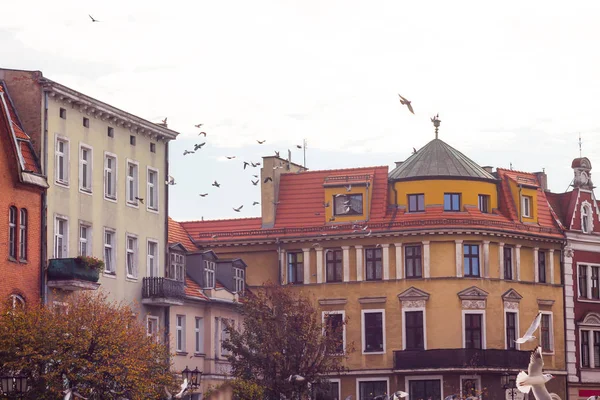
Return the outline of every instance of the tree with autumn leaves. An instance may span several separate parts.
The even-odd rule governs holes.
[[[232,367],[232,374],[235,379],[229,383],[236,398],[249,400],[266,399],[294,399],[306,398],[321,388],[325,387],[328,374],[340,373],[346,370],[344,364],[349,354],[353,349],[353,345],[348,343],[344,352],[342,332],[347,321],[328,319],[323,320],[313,301],[292,288],[268,284],[245,298],[240,304],[240,312],[243,318],[243,327],[237,330],[235,326],[227,326],[228,339],[223,343],[223,347],[230,352],[228,359]],[[304,379],[288,379],[296,374]]]
[[[109,302],[104,294],[76,293],[67,297],[59,309],[49,306],[30,306],[25,309],[14,308],[8,303],[0,312],[0,375],[19,374],[27,376],[29,388],[25,398],[55,400],[64,396],[63,392],[68,388],[91,400],[134,399],[160,399],[165,397],[165,386],[174,392],[176,385],[170,370],[170,361],[168,347],[154,338],[147,336],[145,327],[129,305]]]

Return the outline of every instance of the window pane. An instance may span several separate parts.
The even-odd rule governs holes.
[[[383,319],[381,312],[373,312],[364,314],[365,344],[365,352],[378,352],[383,351]]]

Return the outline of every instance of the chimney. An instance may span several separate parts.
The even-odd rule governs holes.
[[[263,158],[260,177],[261,193],[261,202],[262,228],[272,228],[275,222],[277,205],[273,204],[278,201],[279,195],[279,186],[281,173],[294,173],[306,171],[305,167],[293,163],[289,160],[286,160],[276,156],[267,156]],[[268,182],[264,182],[266,178],[271,178]]]
[[[483,166],[482,168],[487,172],[491,174],[493,174],[493,166]]]
[[[536,177],[539,183],[540,187],[543,191],[548,191],[547,180],[547,176],[545,172],[545,170],[541,171],[543,172],[535,172]]]
[[[401,166],[404,162],[405,161],[396,161],[395,164],[396,168]]]

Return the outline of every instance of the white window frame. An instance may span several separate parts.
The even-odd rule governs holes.
[[[18,243],[17,256],[19,260],[24,261],[28,260],[28,224],[29,214],[27,208],[19,208],[18,211],[19,220],[18,229],[18,236],[19,240]]]
[[[556,354],[555,353],[555,348],[554,327],[554,323],[553,312],[551,311],[541,311],[539,312],[543,315],[549,315],[550,317],[550,324],[549,331],[550,343],[551,351],[544,351],[541,343],[542,337],[541,328],[542,330],[542,322],[540,321],[539,333],[540,337],[539,340],[539,344],[542,349],[543,354],[552,355]]]
[[[78,255],[83,256],[92,256],[93,252],[92,251],[92,224],[88,222],[83,221],[79,220],[78,239]],[[81,229],[86,227],[86,236],[84,239],[81,235]],[[86,254],[82,254],[82,244],[85,243],[86,247]]]
[[[582,341],[581,338],[583,334],[583,331],[588,331],[588,357],[590,361],[590,367],[583,367],[583,359],[580,355],[579,360],[579,367],[593,373],[597,373],[600,368],[600,365],[596,365],[594,358],[594,352],[593,337],[594,332],[600,332],[600,326],[596,325],[583,324],[578,326],[579,338],[579,347],[578,352],[581,354]]]
[[[215,288],[216,284],[216,262],[208,260],[204,260],[204,289],[211,289]],[[208,285],[208,279],[207,279],[209,274],[212,275],[212,286]],[[212,269],[207,267],[212,266]],[[208,272],[212,271],[212,273]]]
[[[586,200],[582,202],[580,211],[580,215],[582,232],[587,234],[593,232],[594,227],[593,214],[593,210],[590,203]],[[587,226],[585,226],[583,216],[584,218],[584,213],[586,213],[588,217],[588,222]]]
[[[440,380],[440,398],[444,400],[444,382],[443,375],[418,375],[414,376],[407,375],[405,378],[405,390],[409,395],[410,399],[410,381],[431,380]]]
[[[176,341],[175,339],[176,345],[176,352],[182,353],[186,351],[186,316],[183,314],[177,314],[176,317]],[[182,322],[180,325],[180,321]],[[181,336],[181,341],[180,339]]]
[[[69,180],[70,170],[70,140],[65,136],[56,133],[55,138],[54,146],[55,154],[54,170],[55,174],[55,183],[61,186],[69,188],[70,183],[70,178]],[[64,179],[61,180],[59,177],[59,161],[58,161],[61,156],[64,164],[63,168],[64,174]],[[63,142],[65,146],[64,145],[64,150],[61,154],[58,149],[59,142]]]
[[[134,198],[139,196],[139,162],[127,158],[126,163],[126,188],[125,192],[126,194],[126,205],[135,208],[139,208],[139,201]],[[135,165],[135,176],[130,177],[129,173],[130,165]],[[130,181],[133,181],[133,187],[134,193],[131,193],[130,188]]]
[[[125,256],[125,260],[126,276],[128,279],[137,280],[138,276],[138,272],[139,268],[138,269],[139,257],[139,243],[138,236],[134,234],[127,233],[125,237],[126,241],[125,248],[126,253]],[[135,239],[135,248],[131,250],[133,254],[133,275],[129,273],[129,269],[127,264],[128,262],[128,257],[127,257],[130,252],[130,250],[128,247],[128,243],[130,238]]]
[[[482,315],[482,349],[487,349],[486,320],[486,310],[466,309],[468,310],[462,310],[462,348],[466,348],[465,319],[465,314],[478,314]]]
[[[9,295],[9,297],[12,307],[12,309],[16,309],[18,304],[19,305],[23,308],[25,307],[25,300],[21,295],[13,293],[14,294]]]
[[[386,354],[386,318],[385,309],[362,309],[361,312],[361,344],[362,348],[361,349],[362,354],[366,355],[381,354]],[[383,341],[383,351],[377,352],[365,352],[366,345],[365,324],[365,313],[377,313],[382,312],[382,319]]]
[[[54,248],[54,252],[53,254],[54,258],[59,258],[58,255],[57,249],[58,231],[59,221],[64,221],[65,225],[65,230],[62,236],[62,247],[63,247],[62,251],[61,258],[68,258],[69,252],[69,220],[67,216],[55,214],[54,219],[54,242],[53,240]]]
[[[521,213],[522,217],[528,218],[532,218],[532,205],[533,199],[531,196],[523,195],[521,197]]]
[[[330,379],[325,379],[321,382],[333,383],[337,383],[338,387],[338,390],[337,399],[341,399],[341,379],[339,378],[328,378]]]
[[[402,349],[406,351],[406,320],[405,313],[408,312],[421,311],[423,314],[423,332],[424,350],[427,350],[427,332],[426,325],[427,327],[426,320],[426,307],[402,307]]]
[[[117,246],[117,242],[116,238],[117,238],[116,230],[112,228],[104,227],[103,230],[103,258],[105,265],[104,274],[108,274],[113,276],[116,275],[116,262]],[[110,265],[106,261],[106,257],[105,257],[107,245],[106,242],[106,234],[109,233],[112,235],[112,242],[110,246],[111,265],[112,269],[106,269]]]
[[[343,329],[343,352],[340,354],[346,354],[346,336],[345,311],[343,310],[332,310],[330,311],[322,311],[322,315],[323,333],[325,336],[326,322],[326,316],[334,314],[338,315],[342,315]],[[331,353],[331,355],[337,355],[337,353]]]
[[[243,268],[233,267],[234,275],[233,280],[234,278],[234,292],[236,293],[243,294],[245,289],[245,271]]]
[[[147,336],[150,337],[154,335],[156,335],[158,339],[159,323],[159,317],[155,316],[148,315],[146,318],[146,326]],[[152,322],[155,323],[156,331],[154,332],[148,329],[150,327],[149,324],[150,321],[154,321]]]
[[[577,301],[581,302],[596,303],[600,303],[600,299],[592,299],[592,267],[600,268],[600,264],[583,262],[579,262],[576,264],[576,268],[577,274],[576,272],[577,284],[577,291],[576,295],[577,297]],[[580,266],[586,266],[587,272],[586,283],[587,281],[587,292],[585,298],[579,296],[579,286],[580,270]],[[600,270],[599,275],[600,277]]]
[[[118,159],[116,154],[108,152],[104,152],[104,173],[103,177],[104,193],[104,199],[109,201],[116,202],[118,194]],[[108,180],[108,172],[111,171],[111,180],[114,196],[107,192],[108,188],[107,182]],[[107,164],[109,158],[113,160],[113,167],[109,170]]]
[[[478,393],[477,398],[481,398],[481,393],[482,389],[481,382],[481,376],[479,375],[460,375],[459,381],[460,387],[460,398],[462,399],[466,399],[465,395],[463,393],[463,380],[474,380],[477,382],[476,385],[476,390]]]
[[[386,381],[386,387],[387,385],[386,393],[390,394],[389,377],[371,377],[369,378],[360,378],[356,379],[356,391],[355,395],[357,400],[360,400],[360,383],[363,382],[382,381]],[[340,391],[341,389],[341,384],[340,386]]]
[[[178,281],[185,282],[185,255],[181,253],[177,252],[171,252],[169,260],[170,261],[169,266],[169,270],[167,275],[169,279],[177,280]],[[181,257],[181,262],[177,259]],[[182,279],[178,279],[179,276]]]
[[[204,317],[195,316],[195,322],[194,329],[195,349],[195,354],[204,354],[205,350],[204,341]],[[198,322],[201,322],[200,327]]]
[[[147,166],[147,192],[145,201],[146,205],[147,211],[155,213],[159,213],[159,173],[158,169]],[[150,195],[151,187],[155,188],[154,189],[154,196],[153,200],[155,204],[155,208],[150,206],[152,196]],[[150,176],[151,172],[155,174],[155,183],[151,184],[150,180]]]
[[[230,337],[230,335],[226,332],[224,328],[226,327],[225,323],[229,323],[233,326],[235,326],[235,319],[221,317],[220,320],[220,346],[219,344],[220,350],[219,355],[223,358],[231,354],[231,351],[224,349],[222,345],[224,341]]]
[[[154,239],[147,239],[147,247],[146,245],[147,253],[147,275],[145,276],[152,277],[160,277],[160,265],[159,244],[158,240]],[[150,246],[152,243],[155,247],[155,254],[150,254]],[[152,274],[151,260],[154,264],[154,270],[155,274]]]
[[[515,321],[516,339],[518,339],[520,335],[520,326],[519,317],[520,319],[519,309],[511,309],[504,307],[503,312],[504,310],[504,320],[503,324],[504,328],[504,344],[505,350],[509,349],[507,345],[507,333],[506,314],[509,313],[514,313],[516,314]],[[520,344],[515,342],[515,350],[520,350]]]
[[[90,145],[80,142],[79,145],[78,159],[79,161],[79,192],[86,194],[92,194],[93,190],[93,149]],[[84,173],[83,169],[85,164],[86,168],[86,179],[89,186],[83,186],[84,180]],[[88,160],[84,161],[83,158],[83,152],[85,149],[88,153]]]

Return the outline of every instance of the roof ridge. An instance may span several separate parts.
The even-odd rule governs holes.
[[[229,221],[250,220],[260,220],[263,218],[259,217],[242,217],[240,218],[227,218],[215,219],[199,220],[179,221],[173,220],[173,221],[181,224],[188,223],[195,223],[210,222],[225,221]]]
[[[340,171],[363,170],[368,170],[388,168],[390,167],[381,165],[379,166],[357,167],[344,168],[332,169],[310,170],[308,170],[296,173],[297,172],[287,172],[280,174],[283,175],[304,175],[313,173],[317,173],[332,172]]]
[[[534,176],[536,176],[535,173],[531,172],[522,171],[518,170],[509,169],[498,167],[495,169],[498,171],[514,172],[517,173],[526,174]]]

